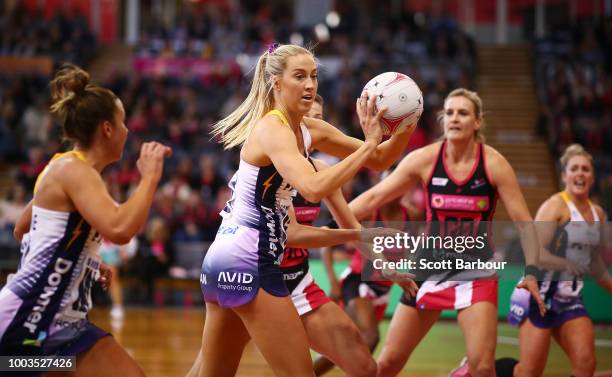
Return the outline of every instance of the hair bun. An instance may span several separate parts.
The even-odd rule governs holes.
[[[86,72],[77,66],[72,64],[64,64],[56,74],[55,77],[51,83],[51,94],[53,101],[59,101],[69,96],[71,92],[77,95],[82,94],[85,90],[90,80],[90,75]]]

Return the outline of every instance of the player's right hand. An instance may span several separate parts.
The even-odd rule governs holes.
[[[373,140],[377,145],[382,141],[383,131],[381,123],[380,125],[381,118],[387,110],[386,106],[381,109],[376,109],[376,96],[372,96],[368,97],[368,92],[363,92],[361,97],[357,99],[356,109],[365,138],[365,140]]]
[[[142,178],[151,178],[158,182],[161,178],[163,170],[164,158],[172,155],[172,149],[164,145],[157,142],[147,142],[142,144],[139,158],[137,162],[137,166]]]

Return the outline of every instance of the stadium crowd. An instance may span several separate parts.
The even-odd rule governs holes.
[[[338,2],[339,25],[329,29],[329,39],[321,39],[310,29],[300,25],[290,16],[293,12],[256,2],[247,2],[239,15],[220,8],[194,4],[167,25],[153,13],[143,15],[144,26],[141,40],[134,48],[134,58],[197,58],[211,60],[236,59],[239,55],[258,54],[271,42],[288,43],[299,34],[306,45],[312,45],[321,62],[319,92],[325,99],[325,119],[351,135],[362,137],[355,113],[354,102],[366,82],[382,71],[400,71],[414,78],[424,93],[425,111],[406,151],[424,146],[441,134],[436,118],[447,92],[456,87],[476,88],[477,63],[474,42],[451,17],[430,18],[405,11],[399,13],[389,22],[377,14],[388,14],[384,6],[369,8],[350,2]],[[240,103],[246,94],[249,77],[227,69],[209,76],[111,72],[102,84],[114,91],[123,102],[130,134],[122,161],[106,171],[104,176],[114,199],[121,202],[137,183],[136,157],[142,140],[157,140],[172,146],[174,153],[164,172],[164,178],[156,197],[149,224],[142,234],[138,251],[134,270],[147,284],[147,297],[151,296],[151,279],[166,274],[175,261],[177,245],[186,242],[206,243],[213,240],[220,221],[219,212],[230,195],[226,183],[237,168],[238,153],[221,153],[221,148],[209,135],[211,125]],[[609,26],[584,24],[575,30],[558,32],[535,44],[537,82],[542,111],[537,131],[548,137],[555,154],[572,142],[580,142],[595,155],[599,174],[609,177],[598,182],[598,192],[605,208],[612,208],[612,159],[605,146],[612,143],[612,97],[611,54],[612,33]],[[52,155],[62,147],[57,128],[49,114],[48,77],[34,74],[14,76],[0,74],[0,160],[13,167],[11,173],[17,183],[0,202],[0,244],[13,249],[12,260],[18,259],[18,245],[12,241],[12,227],[18,215],[31,196],[35,179]],[[86,66],[95,55],[96,43],[82,16],[59,13],[51,19],[21,11],[18,16],[5,13],[0,20],[2,35],[0,54],[22,56],[50,54],[57,63],[69,61]],[[363,170],[344,191],[349,200],[374,183],[379,177]],[[29,25],[27,34],[17,34],[18,25]]]

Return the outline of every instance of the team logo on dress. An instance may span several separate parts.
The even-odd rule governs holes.
[[[477,202],[477,205],[481,210],[486,208],[488,204],[486,200],[482,199]]]
[[[483,186],[486,184],[486,180],[484,178],[480,178],[475,180],[474,180],[473,184],[469,187],[472,189],[475,189],[479,187]]]
[[[219,273],[218,281],[221,282],[234,283],[232,282],[239,283],[248,284],[253,282],[253,275],[249,273],[243,272],[235,272],[223,271]]]
[[[267,190],[271,187],[272,183],[271,182],[274,177],[278,174],[278,172],[274,172],[267,180],[263,182],[264,190],[262,194],[262,198],[265,197]]]
[[[224,291],[252,291],[254,288],[254,282],[255,278],[253,274],[245,272],[227,271],[220,271],[217,280],[217,288]]]
[[[444,200],[442,196],[433,196],[432,201],[432,206],[435,208],[442,208],[444,204]]]
[[[431,204],[433,208],[449,210],[470,211],[484,211],[489,209],[489,198],[486,196],[453,195],[433,194],[431,198]]]
[[[448,178],[438,177],[433,177],[432,180],[432,184],[435,186],[446,186],[447,182],[448,182]]]

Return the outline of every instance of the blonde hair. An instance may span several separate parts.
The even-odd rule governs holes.
[[[589,161],[592,168],[594,164],[592,155],[588,152],[579,144],[570,144],[565,150],[563,154],[560,159],[561,167],[563,173],[567,167],[567,165],[572,158],[576,156],[582,156],[586,157]]]
[[[215,124],[211,132],[214,137],[219,137],[226,150],[243,144],[252,130],[256,122],[275,106],[272,91],[276,78],[282,74],[286,67],[286,62],[289,57],[304,54],[314,57],[311,51],[303,47],[295,45],[282,45],[275,48],[271,48],[260,56],[257,62],[250,91],[247,97],[240,106],[226,117]]]
[[[484,126],[484,118],[483,105],[482,100],[476,92],[463,88],[458,88],[451,91],[444,100],[444,104],[448,100],[453,97],[465,97],[473,103],[474,107],[475,114],[475,118],[481,122],[481,126],[480,129],[476,130],[474,134],[474,138],[477,142],[481,143],[485,143],[485,137],[481,131],[483,130]],[[437,121],[438,119],[439,124],[443,125],[444,109],[438,112]]]

